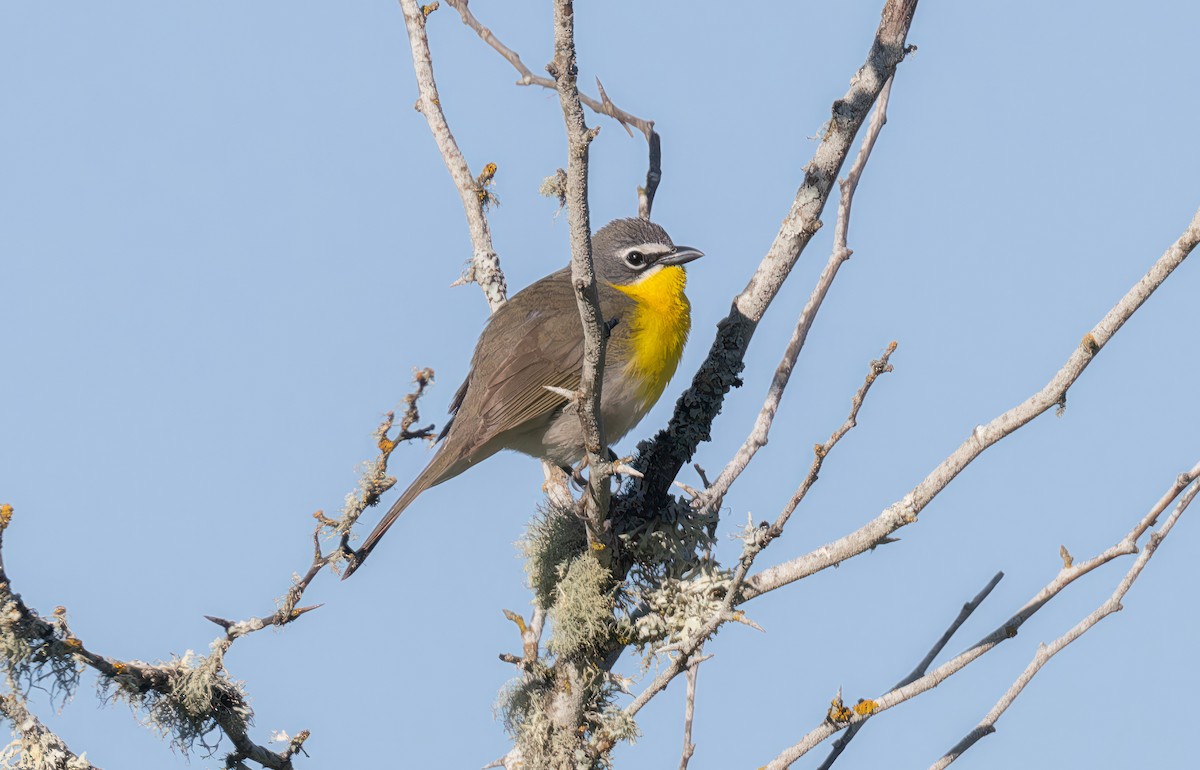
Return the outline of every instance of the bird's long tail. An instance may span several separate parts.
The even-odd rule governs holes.
[[[404,511],[422,492],[456,474],[446,474],[446,463],[440,462],[444,453],[439,452],[392,506],[384,517],[365,540],[361,547],[356,550],[353,558],[342,575],[343,580],[347,578],[359,568],[379,541]]]

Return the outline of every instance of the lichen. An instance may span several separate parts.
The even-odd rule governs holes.
[[[519,544],[519,548],[526,561],[526,569],[538,606],[548,610],[553,604],[556,590],[564,565],[586,550],[586,534],[583,522],[569,506],[562,506],[547,502],[533,519],[525,537]]]
[[[135,712],[142,712],[144,724],[171,739],[173,746],[186,754],[198,744],[210,754],[216,747],[206,738],[222,724],[233,725],[237,731],[246,731],[253,716],[242,683],[231,679],[224,670],[221,647],[215,646],[209,656],[199,656],[189,650],[184,655],[159,664],[130,661],[124,672],[102,678],[98,684],[102,699],[126,701]],[[154,687],[146,688],[147,680],[153,681]]]
[[[547,647],[550,652],[558,656],[571,656],[593,654],[602,650],[611,638],[616,627],[614,615],[615,602],[615,589],[610,571],[589,553],[572,559],[565,568],[555,588],[554,602],[549,612],[553,625],[553,632]]]

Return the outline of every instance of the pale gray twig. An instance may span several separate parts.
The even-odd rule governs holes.
[[[1200,242],[1200,213],[1199,209],[1184,232],[1151,267],[1148,271],[1081,341],[1062,367],[1043,388],[1020,404],[975,429],[962,445],[944,460],[919,484],[863,527],[810,553],[763,571],[750,578],[743,593],[749,599],[806,577],[873,548],[900,528],[916,521],[919,513],[968,465],[988,448],[1053,407],[1065,405],[1067,392],[1099,352],[1134,313],[1183,261]]]
[[[880,132],[887,121],[886,112],[892,81],[890,76],[880,93],[866,133],[855,161],[846,177],[840,181],[840,201],[832,253],[798,319],[791,338],[773,377],[765,400],[751,432],[735,455],[704,493],[691,503],[694,508],[719,506],[730,487],[747,466],[758,450],[767,444],[769,432],[788,382],[813,322],[841,266],[853,254],[847,245],[848,227],[853,198],[857,185]]]
[[[468,8],[468,0],[445,0],[448,4],[458,12],[464,24],[473,30],[481,39],[495,50],[517,70],[521,77],[515,84],[523,86],[535,85],[551,90],[557,90],[558,86],[555,80],[534,74],[524,63],[519,55],[500,41],[491,30],[483,25]],[[600,99],[593,98],[581,92],[579,96],[581,102],[594,111],[617,120],[628,133],[632,135],[629,126],[633,126],[643,133],[649,142],[653,133],[654,121],[639,118],[616,107],[608,97],[598,79],[597,83]]]
[[[467,163],[452,134],[442,109],[433,71],[432,59],[425,27],[428,12],[436,9],[436,5],[420,7],[415,0],[399,0],[406,26],[419,93],[418,109],[425,116],[431,132],[461,198],[473,247],[472,260],[462,278],[455,283],[475,282],[480,285],[493,312],[507,301],[507,287],[493,243],[484,208],[492,199],[485,186],[496,169],[490,163],[480,178],[473,177]]]
[[[692,740],[696,688],[698,669],[702,660],[696,658],[687,669],[687,687],[685,705],[685,714],[683,748],[679,770],[687,770],[689,762],[695,751],[696,747]]]
[[[1004,572],[997,572],[979,593],[971,600],[963,605],[958,615],[955,619],[918,665],[903,679],[892,688],[902,687],[925,675],[929,667],[964,623],[982,603],[1004,577]],[[853,725],[832,745],[830,753],[816,770],[829,770],[854,738],[867,724],[864,720]]]
[[[930,770],[943,770],[982,738],[996,731],[995,724],[1002,715],[1042,667],[1054,656],[1106,617],[1122,609],[1121,601],[1166,536],[1200,490],[1200,481],[1192,484],[1176,505],[1173,511],[1157,532],[1153,533],[1140,554],[1110,597],[1093,612],[1049,645],[1040,644],[1034,658],[1018,678],[974,729],[931,766]],[[1200,464],[1185,476],[1194,479],[1200,476]]]
[[[1125,555],[1138,553],[1137,541],[1182,492],[1200,476],[1200,463],[1189,472],[1177,476],[1170,488],[1121,540],[1092,559],[1080,563],[1064,556],[1063,565],[1057,575],[1007,620],[967,650],[928,673],[865,704],[866,708],[843,721],[826,719],[794,745],[783,751],[766,766],[766,770],[783,770],[839,730],[850,727],[932,689],[990,651],[1018,634],[1020,628],[1043,607],[1069,585],[1099,567]]]
[[[588,493],[584,499],[589,543],[606,564],[611,556],[613,544],[605,526],[611,487],[612,468],[607,455],[607,446],[600,417],[601,392],[606,346],[607,327],[601,313],[591,245],[591,233],[588,197],[588,148],[598,129],[589,129],[586,125],[576,81],[577,69],[574,35],[574,14],[572,0],[554,0],[555,56],[547,68],[556,80],[568,141],[566,197],[571,246],[571,274],[584,332],[583,362],[577,403],[589,471]]]

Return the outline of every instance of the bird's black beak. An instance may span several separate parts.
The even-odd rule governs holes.
[[[672,252],[662,257],[658,260],[658,264],[665,265],[682,265],[704,256],[703,252],[695,248],[684,246],[677,246]]]

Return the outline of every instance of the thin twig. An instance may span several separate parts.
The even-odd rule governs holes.
[[[1020,628],[1043,607],[1072,583],[1101,566],[1125,555],[1138,553],[1137,540],[1157,522],[1158,518],[1185,489],[1200,477],[1200,463],[1190,471],[1179,475],[1167,491],[1120,541],[1093,558],[1082,562],[1064,561],[1058,574],[1007,620],[967,650],[928,673],[869,702],[869,707],[843,721],[825,720],[794,745],[782,752],[766,766],[766,770],[783,770],[833,734],[898,705],[932,689],[976,660],[1018,634]]]
[[[1199,209],[1183,233],[1082,340],[1061,368],[1042,389],[1018,405],[975,429],[959,448],[946,458],[919,484],[863,527],[810,553],[758,573],[747,581],[744,596],[749,599],[804,578],[869,550],[900,528],[916,521],[918,515],[962,470],[987,449],[1053,407],[1065,405],[1067,392],[1105,345],[1200,242],[1200,213]]]
[[[929,667],[965,622],[982,603],[1004,577],[1004,572],[998,572],[972,600],[963,605],[958,615],[941,637],[933,646],[925,657],[909,674],[891,689],[896,689],[907,685],[924,675]],[[863,721],[853,725],[832,745],[830,753],[817,770],[829,770],[848,745],[867,723]]]
[[[683,715],[683,754],[679,758],[679,770],[688,770],[688,764],[691,760],[692,754],[696,753],[696,745],[691,740],[691,723],[696,714],[696,675],[700,670],[700,661],[692,661],[688,669],[688,696],[684,702]]]
[[[698,659],[692,662],[687,671],[687,687],[685,705],[684,733],[683,746],[679,770],[687,770],[689,762],[695,751],[696,747],[692,739],[697,677],[699,665],[702,661]]]
[[[638,188],[638,216],[643,219],[650,220],[654,197],[662,178],[661,161],[661,138],[657,132],[652,129],[648,137],[648,168],[645,185]]]
[[[495,50],[513,66],[521,76],[515,84],[523,86],[535,85],[551,90],[557,90],[558,86],[555,80],[537,75],[526,66],[517,53],[502,43],[489,28],[485,27],[469,10],[467,0],[446,0],[447,4],[458,12],[464,24],[473,30],[481,39]],[[580,101],[595,112],[608,116],[618,121],[627,132],[632,135],[629,126],[633,126],[643,133],[650,142],[653,131],[654,121],[642,119],[616,107],[608,97],[597,78],[597,83],[601,99],[597,100],[583,93],[579,95]]]
[[[431,132],[461,198],[473,247],[472,261],[464,274],[456,283],[474,282],[480,285],[493,312],[507,301],[507,287],[493,243],[484,207],[493,200],[483,185],[496,172],[491,163],[480,177],[473,177],[469,167],[451,132],[443,111],[434,76],[431,54],[425,27],[427,15],[415,0],[399,0],[406,26],[419,93],[417,108],[425,116]]]
[[[767,396],[751,431],[740,448],[717,478],[702,495],[692,503],[694,508],[719,507],[730,487],[760,449],[767,444],[770,429],[793,370],[815,318],[841,266],[853,253],[846,245],[852,201],[860,178],[877,139],[887,120],[886,112],[892,81],[889,77],[880,93],[866,133],[857,156],[848,174],[840,183],[840,201],[833,250],[811,294],[798,319],[791,338],[771,382]]]
[[[1179,500],[1171,514],[1157,532],[1153,533],[1137,559],[1120,582],[1112,595],[1093,612],[1049,645],[1040,644],[1034,658],[1018,678],[976,727],[941,758],[931,766],[930,770],[943,770],[982,738],[996,731],[995,725],[1000,717],[1021,693],[1025,687],[1048,661],[1106,617],[1122,609],[1121,601],[1166,536],[1200,490],[1200,483],[1193,483],[1184,496]],[[1193,471],[1193,478],[1200,469],[1199,464]]]

